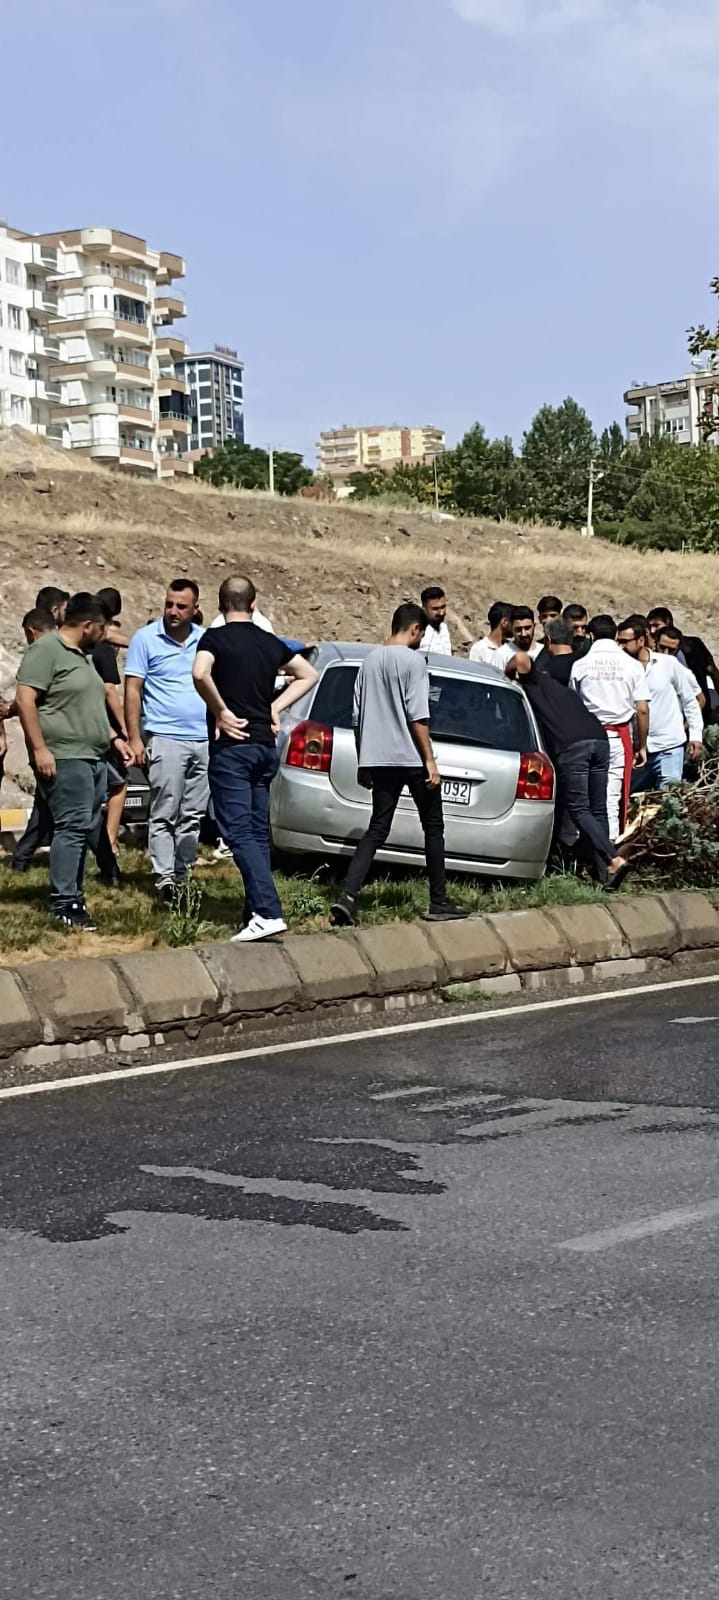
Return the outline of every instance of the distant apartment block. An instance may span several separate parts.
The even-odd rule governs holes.
[[[184,276],[184,260],[175,254],[151,250],[144,239],[112,229],[92,228],[36,235],[0,228],[0,420],[24,425],[93,460],[111,462],[149,476],[168,477],[192,471],[187,455],[190,425],[186,382],[176,374],[175,363],[186,354],[186,343],[171,331],[174,322],[185,315],[185,303],[172,289],[173,281]]]
[[[676,380],[652,385],[641,385],[628,389],[624,396],[625,402],[636,408],[625,417],[628,442],[637,442],[642,435],[655,436],[659,434],[672,437],[678,444],[693,445],[701,443],[703,438],[702,419],[707,416],[716,417],[719,398],[719,374],[708,371],[694,371]]]
[[[237,351],[223,345],[215,345],[213,351],[188,354],[176,363],[176,370],[187,386],[191,426],[189,445],[192,452],[202,452],[222,446],[231,438],[244,443],[244,412],[243,363],[238,359]]]
[[[430,426],[415,428],[395,426],[343,427],[321,433],[317,449],[318,473],[335,478],[343,478],[354,472],[365,471],[373,467],[389,470],[401,464],[412,465],[429,463],[445,449],[445,434],[443,430]]]

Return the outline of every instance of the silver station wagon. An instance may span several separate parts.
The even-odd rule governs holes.
[[[452,657],[430,656],[430,733],[442,780],[447,869],[508,879],[539,879],[544,873],[552,835],[555,791],[555,772],[543,749],[534,715],[521,690],[493,668]],[[280,769],[271,789],[271,824],[274,847],[285,854],[350,856],[369,824],[372,794],[358,785],[356,752],[352,722],[353,694],[358,667],[373,646],[358,644],[320,644],[313,658],[320,676],[314,691],[285,714],[278,742]],[[401,797],[389,838],[376,860],[406,865],[422,865],[424,858],[423,833],[409,794]]]

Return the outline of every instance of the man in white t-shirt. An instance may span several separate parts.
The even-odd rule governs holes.
[[[421,605],[428,619],[428,624],[423,635],[420,647],[421,652],[449,656],[453,653],[450,633],[446,620],[447,607],[446,594],[440,586],[429,586],[421,592]]]
[[[252,620],[253,624],[266,632],[274,633],[274,626],[271,620],[260,612],[258,608],[253,611]],[[225,625],[226,619],[224,615],[220,612],[209,625],[212,629]]]
[[[512,653],[519,651],[529,655],[532,660],[536,659],[543,646],[542,642],[535,640],[535,634],[536,624],[534,611],[527,605],[518,605],[513,607],[510,616]]]
[[[701,752],[703,744],[703,721],[699,698],[701,691],[689,669],[676,659],[653,651],[649,647],[650,636],[647,618],[640,614],[634,614],[618,626],[617,642],[630,658],[643,666],[651,696],[651,711],[648,740],[648,762],[645,768],[635,773],[632,788],[633,792],[649,789],[665,789],[682,780],[688,739],[689,754],[696,758]]]
[[[643,667],[622,650],[616,640],[617,628],[614,619],[607,615],[593,617],[589,625],[592,646],[588,653],[573,664],[569,686],[578,693],[587,707],[607,730],[610,747],[610,765],[607,795],[607,806],[610,838],[615,843],[625,827],[633,770],[646,767],[651,690]],[[631,739],[633,723],[636,729],[635,740]]]
[[[468,659],[495,667],[498,671],[503,671],[514,650],[508,643],[511,633],[511,615],[513,607],[509,602],[496,601],[490,607],[488,614],[489,634],[472,645]]]

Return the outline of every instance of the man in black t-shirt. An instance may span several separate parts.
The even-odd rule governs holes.
[[[105,820],[106,832],[115,863],[110,874],[104,877],[108,886],[118,886],[121,881],[121,873],[116,859],[117,845],[127,794],[127,768],[114,747],[107,761],[108,795]],[[93,664],[104,685],[107,714],[112,728],[124,739],[128,738],[120,689],[121,679],[118,663],[119,645],[111,642],[107,635],[96,645],[92,653]],[[109,631],[118,632],[122,607],[122,599],[119,590],[109,587],[98,592],[97,596],[104,609]]]
[[[507,665],[506,674],[518,679],[535,714],[546,749],[554,764],[558,782],[557,806],[566,808],[574,825],[591,849],[598,879],[608,889],[616,889],[628,871],[628,862],[619,855],[610,839],[607,814],[607,783],[609,771],[609,744],[606,731],[574,691],[546,672],[538,672],[535,664],[527,654],[519,652]]]
[[[232,942],[255,942],[286,930],[271,870],[269,820],[269,787],[279,765],[274,741],[282,712],[305,695],[317,681],[317,671],[275,635],[250,625],[257,595],[251,580],[238,576],[226,579],[219,589],[219,605],[227,626],[208,629],[198,644],[193,671],[194,685],[208,708],[209,756],[209,783],[219,833],[231,850],[245,887],[245,921]],[[273,702],[275,679],[280,670],[292,681]]]

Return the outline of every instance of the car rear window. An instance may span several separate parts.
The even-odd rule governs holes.
[[[523,697],[511,689],[468,676],[458,676],[430,671],[430,733],[439,741],[520,753],[531,751],[536,745]],[[358,667],[350,664],[327,667],[318,686],[312,706],[311,719],[337,728],[351,729],[353,696]]]

